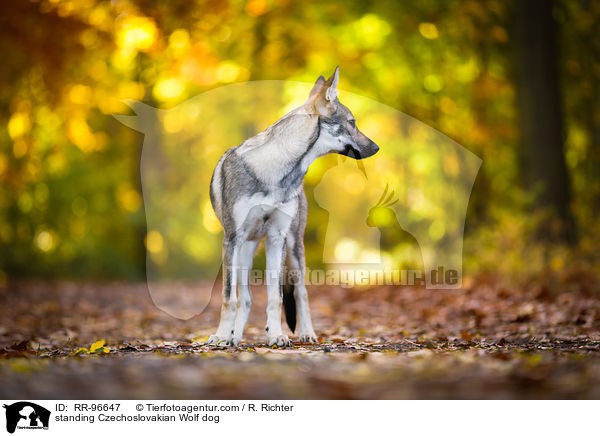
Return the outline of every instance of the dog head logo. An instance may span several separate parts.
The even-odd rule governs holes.
[[[463,236],[464,223],[471,190],[482,161],[468,150],[429,126],[393,108],[353,93],[338,91],[341,99],[352,111],[353,119],[365,138],[371,138],[381,147],[378,152],[367,159],[355,160],[349,151],[348,156],[330,155],[317,159],[310,167],[304,179],[309,203],[313,205],[309,212],[309,226],[313,244],[312,252],[307,251],[307,268],[323,266],[327,269],[366,269],[372,272],[413,268],[423,270],[421,283],[429,289],[461,288]],[[156,306],[177,318],[188,319],[202,312],[208,304],[221,266],[222,228],[212,208],[208,189],[213,171],[219,159],[227,149],[261,132],[295,108],[302,105],[310,94],[314,84],[286,81],[255,81],[225,86],[208,91],[167,110],[157,109],[137,101],[124,101],[136,115],[114,115],[120,122],[144,134],[140,165],[143,196],[148,231],[146,238],[146,268],[148,288]]]
[[[31,402],[22,401],[8,405],[4,405],[6,417],[6,428],[9,433],[14,433],[16,429],[48,429],[50,416],[50,411],[43,407]]]

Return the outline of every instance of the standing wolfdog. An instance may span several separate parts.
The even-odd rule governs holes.
[[[311,320],[304,278],[305,260],[303,239],[307,215],[307,202],[302,183],[308,168],[315,159],[330,153],[338,153],[358,160],[374,155],[380,148],[356,128],[354,115],[337,98],[339,67],[327,81],[321,75],[317,80],[306,102],[284,116],[264,131],[225,152],[217,164],[210,185],[210,197],[213,208],[224,229],[223,252],[223,283],[221,317],[217,332],[208,339],[207,344],[225,343],[229,345],[239,345],[251,306],[249,275],[257,245],[265,237],[267,294],[268,298],[266,331],[269,345],[286,346],[291,342],[282,332],[281,307],[283,302],[287,322],[291,330],[295,331],[297,315],[299,326],[299,339],[303,342],[312,342],[316,340]]]

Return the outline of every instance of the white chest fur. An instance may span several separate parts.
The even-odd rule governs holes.
[[[260,240],[268,233],[274,236],[285,236],[292,220],[297,212],[298,202],[298,198],[294,197],[285,202],[278,201],[274,196],[261,193],[254,193],[253,195],[240,198],[234,205],[233,210],[233,216],[236,227],[236,238],[243,240]]]

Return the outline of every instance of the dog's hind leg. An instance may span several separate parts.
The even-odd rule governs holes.
[[[298,322],[298,334],[300,342],[316,342],[316,336],[313,328],[311,319],[307,292],[304,280],[305,268],[304,245],[302,239],[304,229],[291,229],[287,239],[287,257],[286,261],[288,270],[288,276],[287,280],[292,283],[293,289],[293,296],[295,303]]]
[[[281,225],[276,225],[267,231],[267,235],[265,244],[267,273],[266,275],[268,304],[267,305],[267,323],[266,330],[269,346],[288,346],[290,342],[289,338],[282,333],[281,316],[282,296],[281,287],[282,271],[283,267],[285,244],[285,236],[289,227],[290,217],[282,213],[276,213],[280,221],[288,223]]]
[[[289,229],[286,241],[287,286],[283,288],[288,294],[283,296],[286,303],[286,318],[291,329],[294,330],[296,318],[298,319],[298,333],[300,342],[316,342],[316,336],[312,324],[309,308],[308,297],[304,279],[305,266],[304,234],[307,218],[307,200],[303,191],[299,198],[298,209]],[[293,317],[291,311],[296,311]]]
[[[234,326],[237,308],[237,283],[239,242],[234,238],[229,238],[225,237],[223,244],[223,282],[221,316],[217,332],[208,339],[207,344],[215,344],[224,343],[228,345],[232,345],[232,337],[234,333]]]
[[[232,341],[235,346],[239,345],[243,336],[243,331],[250,311],[252,300],[249,287],[249,278],[258,241],[245,241],[240,249],[239,256],[238,287],[238,305],[233,338]]]

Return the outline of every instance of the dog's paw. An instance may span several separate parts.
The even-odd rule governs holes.
[[[229,344],[230,340],[229,338],[217,336],[218,335],[211,335],[205,343],[205,345],[219,345],[224,346]]]
[[[230,343],[231,345],[236,347],[240,345],[242,341],[242,338],[240,337],[233,337],[230,341]]]
[[[268,346],[286,347],[292,344],[288,336],[284,335],[278,335],[280,336],[276,336],[270,337],[268,339]]]
[[[314,332],[309,332],[311,333],[307,333],[299,334],[299,342],[306,343],[315,343],[317,342],[317,338]]]

